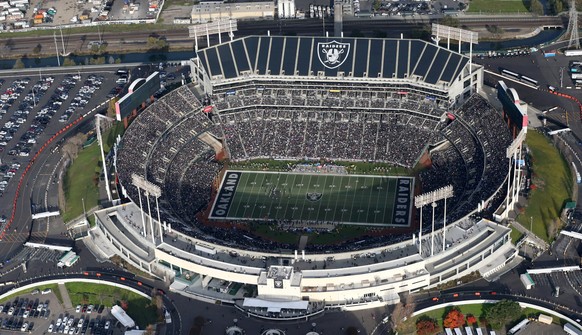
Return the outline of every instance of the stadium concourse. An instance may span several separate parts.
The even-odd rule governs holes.
[[[202,50],[191,61],[193,83],[177,88],[144,109],[130,125],[116,151],[115,164],[120,187],[130,203],[98,211],[89,243],[105,257],[115,253],[147,272],[173,282],[172,289],[189,296],[235,302],[243,311],[261,318],[301,318],[329,308],[357,309],[398,302],[398,293],[432,287],[477,271],[491,279],[515,264],[516,254],[509,237],[509,229],[486,219],[503,203],[509,171],[505,150],[513,140],[501,114],[478,93],[482,88],[483,69],[462,55],[422,41],[412,40],[251,36]],[[349,221],[341,215],[310,220],[310,215],[297,221],[291,210],[274,218],[239,215],[236,220],[208,217],[218,192],[231,192],[223,200],[230,205],[238,181],[223,179],[226,162],[243,162],[259,158],[303,162],[288,164],[295,180],[297,174],[314,175],[306,166],[324,163],[330,167],[316,172],[330,188],[348,185],[354,179],[332,179],[346,172],[331,162],[381,162],[410,169],[422,162],[426,167],[417,177],[417,191],[428,192],[453,184],[455,196],[447,201],[447,225],[444,229],[443,205],[435,208],[437,232],[425,227],[420,235],[418,215],[412,209],[414,190],[404,196],[408,202],[406,230],[390,230],[394,222],[384,221],[384,234],[371,234],[336,245],[280,243],[251,234],[248,224],[269,224],[276,229],[328,231]],[[306,192],[307,201],[317,202],[331,192],[324,189],[293,190],[293,185],[283,191],[260,180],[264,197],[274,201]],[[272,300],[309,301],[283,310]],[[265,205],[251,197],[240,206]],[[423,212],[423,222],[430,222],[431,210]],[[243,300],[244,292],[255,292],[252,300]],[[256,171],[252,178],[265,177]]]

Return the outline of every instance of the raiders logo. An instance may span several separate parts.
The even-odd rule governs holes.
[[[306,193],[306,199],[311,202],[315,202],[320,201],[323,195],[322,193],[318,193],[314,192],[312,193]]]
[[[334,40],[334,41],[322,43],[323,42],[318,43],[317,48],[317,52],[320,62],[326,67],[330,69],[334,69],[340,66],[344,63],[348,56],[350,51],[350,43],[341,43]]]

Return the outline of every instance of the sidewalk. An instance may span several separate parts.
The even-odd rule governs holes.
[[[72,309],[72,303],[70,299],[70,297],[64,283],[59,283],[58,285],[61,296],[63,300],[63,304],[65,309]]]

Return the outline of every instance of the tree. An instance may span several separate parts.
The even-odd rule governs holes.
[[[406,323],[406,320],[411,316],[414,311],[416,306],[414,299],[412,295],[408,295],[405,302],[400,302],[396,304],[393,311],[391,315],[391,321],[394,329],[398,328],[402,333],[414,332],[414,323]],[[410,325],[412,329],[407,329]]]
[[[64,58],[63,62],[63,66],[76,66],[76,62],[71,58],[69,57],[65,57],[67,58]]]
[[[13,68],[16,69],[21,69],[25,68],[25,65],[23,61],[21,60],[23,59],[17,59],[14,64]]]
[[[376,12],[380,9],[382,5],[382,1],[380,0],[374,0],[372,7],[373,7],[374,12]]]
[[[476,323],[477,323],[477,318],[475,316],[471,315],[467,315],[467,319],[466,317],[467,323],[468,325],[472,325]]]
[[[521,308],[517,302],[508,300],[502,300],[492,306],[485,311],[485,316],[489,323],[494,328],[499,328],[503,326],[509,322],[518,319],[521,315]]]
[[[531,12],[538,15],[543,15],[544,11],[543,6],[540,0],[531,0],[530,5],[530,12]]]
[[[157,36],[149,36],[147,40],[147,46],[151,49],[156,50],[165,49],[169,46],[165,38]]]
[[[449,15],[445,15],[440,21],[439,23],[442,25],[444,25],[452,27],[459,27],[460,23],[458,19]]]
[[[458,328],[465,324],[465,318],[463,314],[462,314],[460,310],[454,307],[447,313],[443,321],[443,324],[445,328]]]
[[[435,320],[427,318],[423,318],[425,319],[420,319],[416,324],[416,329],[417,335],[427,335],[434,334],[437,330],[437,324]]]
[[[40,53],[42,49],[42,45],[40,43],[38,44],[33,48],[33,52],[34,54],[38,54]]]

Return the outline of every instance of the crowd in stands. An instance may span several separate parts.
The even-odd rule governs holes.
[[[402,97],[394,92],[344,91],[267,88],[239,90],[235,95],[217,94],[201,98],[192,86],[181,86],[145,109],[127,130],[117,157],[117,174],[129,197],[137,203],[137,190],[131,183],[131,174],[136,173],[162,188],[161,213],[174,229],[213,242],[256,250],[288,249],[294,246],[251,237],[244,230],[216,228],[198,223],[197,213],[210,204],[212,185],[223,166],[216,160],[216,151],[200,138],[202,134],[209,134],[222,141],[231,160],[245,160],[253,158],[377,161],[408,167],[413,167],[428,146],[434,147],[430,152],[432,167],[421,174],[423,193],[451,184],[456,194],[450,201],[447,222],[463,217],[477,207],[478,203],[493,196],[507,175],[505,150],[512,140],[499,113],[477,94],[453,113],[455,120],[444,119],[444,109],[433,101],[419,96]],[[368,247],[405,240],[408,236],[360,236]],[[342,245],[342,250],[357,250],[364,246],[359,242]],[[209,102],[215,107],[212,119],[201,111]],[[302,225],[292,222],[276,222],[277,226],[297,228]],[[308,251],[325,251],[325,246],[307,245]]]
[[[442,129],[441,134],[446,140],[443,144],[431,151],[432,168],[421,173],[423,192],[428,192],[447,185],[453,185],[455,197],[448,203],[452,205],[446,221],[451,222],[461,218],[477,208],[480,202],[488,202],[490,208],[497,208],[504,197],[505,190],[502,186],[509,172],[506,155],[506,149],[512,142],[511,135],[499,112],[479,95],[474,95],[454,113],[454,119]],[[436,211],[442,216],[443,205]],[[429,219],[430,211],[426,211],[426,219]]]
[[[225,140],[231,159],[235,161],[254,158],[297,159],[295,158],[370,161],[379,161],[407,167],[413,167],[438,125],[439,121],[434,119],[426,119],[400,111],[374,112],[349,110],[343,111],[322,111],[318,109],[311,110],[306,108],[298,110],[250,108],[246,110],[219,114],[218,120],[224,131]]]

